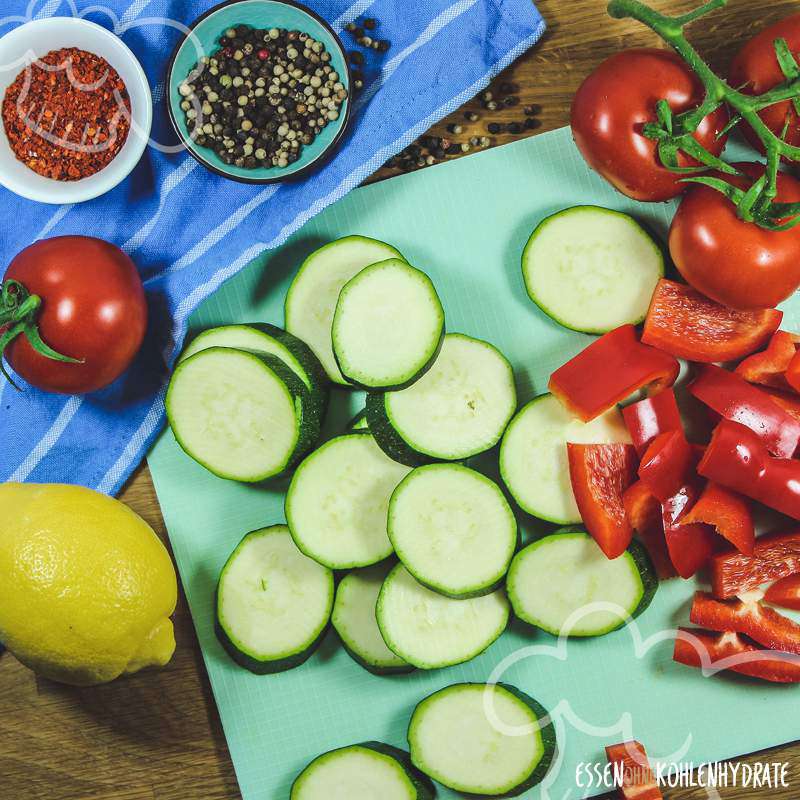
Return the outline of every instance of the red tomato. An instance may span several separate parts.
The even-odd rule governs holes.
[[[673,261],[687,282],[700,292],[720,303],[735,309],[771,308],[791,295],[800,284],[800,226],[783,232],[770,231],[738,218],[735,207],[723,194],[709,187],[694,184],[683,199],[673,220],[669,235],[669,248]],[[777,201],[800,202],[800,181],[782,172],[779,176]],[[754,178],[762,174],[764,166],[757,164],[737,164],[747,177],[724,176],[727,181],[746,189]]]
[[[681,112],[699,105],[704,95],[702,84],[676,53],[655,49],[633,49],[616,54],[605,61],[585,80],[574,97],[571,115],[571,125],[575,141],[589,165],[625,195],[641,201],[664,201],[682,194],[686,186],[678,181],[682,176],[669,171],[660,162],[655,141],[643,136],[642,129],[644,124],[655,120],[656,102],[665,98],[674,112]],[[722,107],[703,120],[694,137],[710,152],[718,156],[725,146],[725,137],[715,138],[728,121],[728,112]],[[680,154],[680,166],[693,166],[697,163]]]
[[[16,372],[29,383],[45,391],[69,394],[82,394],[107,386],[126,370],[141,346],[147,323],[147,309],[143,287],[135,266],[129,257],[117,247],[100,239],[80,236],[65,236],[39,241],[19,253],[9,265],[5,278],[17,280],[31,293],[42,297],[42,306],[37,319],[40,335],[44,342],[60,354],[80,359],[83,363],[63,363],[45,357],[36,352],[23,335],[16,337],[5,351],[5,357]]]
[[[744,46],[731,63],[729,84],[747,94],[761,94],[786,80],[777,61],[774,41],[779,38],[785,39],[791,51],[796,57],[800,50],[800,14],[795,14],[764,29]],[[768,107],[759,112],[759,116],[774,133],[781,135],[788,116],[789,126],[785,141],[794,146],[800,146],[800,120],[789,100]],[[750,126],[744,123],[743,132],[750,142],[763,153],[763,145]]]

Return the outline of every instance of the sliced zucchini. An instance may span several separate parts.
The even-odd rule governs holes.
[[[413,766],[407,752],[380,742],[369,741],[326,752],[315,759],[301,772],[292,785],[290,800],[434,800],[435,790],[430,780]]]
[[[458,683],[444,688],[428,696],[416,706],[409,723],[408,738],[412,762],[423,772],[449,788],[459,792],[492,797],[510,797],[518,795],[541,782],[550,768],[556,750],[556,733],[548,713],[536,700],[509,684]]]
[[[350,572],[338,584],[331,622],[340,637],[346,650],[355,661],[374,674],[393,674],[413,671],[414,667],[395,654],[386,646],[377,624],[376,615],[377,598],[386,575],[393,565],[389,561]]]
[[[392,492],[410,469],[386,457],[371,436],[360,432],[340,436],[328,441],[306,458],[296,470],[288,490],[285,503],[286,517],[293,537],[300,550],[320,563],[333,569],[347,569],[374,564],[388,557],[393,551],[387,533],[387,509]]]
[[[348,423],[347,428],[348,431],[368,431],[369,429],[365,410],[362,410],[355,415],[352,420]]]
[[[361,236],[348,236],[325,245],[314,252],[303,262],[288,291],[285,301],[285,326],[287,330],[308,344],[321,362],[331,381],[343,385],[349,385],[336,364],[332,347],[331,332],[335,309],[342,287],[365,267],[377,262],[392,258],[404,259],[402,255],[393,247],[383,242]]]
[[[499,441],[516,407],[516,393],[512,368],[504,356],[489,343],[460,334],[447,334],[444,339],[441,351],[432,368],[411,386],[400,391],[368,394],[366,407],[369,427],[379,444],[391,458],[412,467],[438,460],[447,461],[462,460],[490,449]]]
[[[290,333],[276,326],[265,323],[250,323],[221,326],[203,331],[190,342],[179,357],[179,363],[202,350],[217,346],[248,350],[276,356],[282,361],[302,380],[309,392],[314,403],[319,409],[321,417],[327,404],[328,388],[328,378],[319,360],[305,343]]]
[[[502,583],[515,550],[518,536],[516,519],[503,493],[495,483],[483,475],[462,465],[437,463],[416,468],[403,479],[392,494],[388,514],[388,535],[396,553],[408,571],[421,583],[436,592],[455,598],[465,598],[488,594]]]
[[[470,599],[456,600],[432,591],[415,580],[402,564],[398,564],[390,571],[380,591],[376,611],[378,625],[385,642],[392,651],[409,663],[421,669],[433,669],[462,663],[476,657],[490,646],[506,628],[510,611],[508,599],[502,590]]]
[[[579,529],[564,529],[530,544],[514,557],[507,578],[507,592],[515,613],[521,619],[552,634],[579,637],[599,636],[620,628],[628,619],[640,615],[650,604],[657,589],[658,581],[650,558],[642,545],[635,539],[624,554],[615,560],[607,559],[590,535]],[[613,604],[614,608],[598,608],[568,622],[572,616],[593,603]]]
[[[297,375],[275,356],[222,347],[213,347],[196,353],[179,364],[172,375],[166,398],[166,412],[176,440],[188,455],[219,477],[246,482],[258,482],[285,472],[310,449],[319,434],[320,421],[306,388]]]
[[[401,259],[393,258],[367,266],[344,285],[338,298],[332,326],[333,351],[341,373],[351,383],[369,390],[392,390],[406,387],[418,379],[430,368],[439,352],[444,335],[444,311],[433,284],[427,275]]]
[[[285,525],[276,525],[247,534],[231,555],[223,568],[219,579],[216,602],[216,630],[221,643],[235,661],[254,673],[261,674],[283,671],[300,665],[311,655],[323,638],[330,618],[334,597],[333,573],[301,553],[296,547]]]
[[[511,421],[505,433],[500,447],[499,462],[502,479],[516,501],[524,511],[542,519],[562,525],[576,524],[582,522],[571,486],[567,457],[567,443],[598,443],[631,442],[622,415],[615,407],[587,424],[573,417],[552,394],[544,394],[527,403]]]
[[[522,272],[528,294],[544,313],[566,328],[601,335],[624,324],[638,324],[644,320],[657,282],[664,274],[664,257],[660,247],[642,226],[627,214],[595,206],[576,206],[556,213],[541,221],[529,239],[522,256]]]

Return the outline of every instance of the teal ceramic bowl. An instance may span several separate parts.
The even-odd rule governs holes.
[[[207,11],[194,22],[174,53],[168,69],[168,110],[173,127],[191,155],[209,170],[229,179],[245,183],[264,184],[299,178],[323,165],[339,145],[346,131],[350,115],[352,80],[344,46],[330,26],[311,10],[290,0],[228,0]],[[304,32],[322,42],[331,56],[331,63],[348,93],[348,97],[341,106],[338,120],[328,123],[311,144],[303,146],[298,160],[286,167],[262,167],[250,169],[225,164],[212,148],[200,147],[191,140],[183,111],[180,107],[179,87],[202,55],[210,55],[219,49],[218,40],[226,29],[238,25],[269,29],[273,27]]]

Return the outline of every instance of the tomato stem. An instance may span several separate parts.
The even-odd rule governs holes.
[[[37,318],[41,305],[41,298],[37,295],[29,293],[26,287],[18,281],[7,279],[0,286],[0,372],[15,389],[20,389],[11,378],[2,361],[6,349],[14,339],[21,335],[25,336],[33,349],[43,357],[64,363],[82,363],[81,360],[60,354],[42,340],[38,327]]]
[[[726,181],[689,178],[685,180],[703,183],[724,193],[736,203],[739,217],[770,230],[786,230],[800,223],[800,206],[776,203],[778,167],[782,157],[792,161],[800,161],[800,147],[791,145],[785,140],[789,122],[779,137],[766,125],[757,113],[765,108],[789,100],[800,115],[800,67],[784,39],[775,41],[776,57],[786,80],[761,95],[749,95],[731,86],[714,72],[686,38],[683,30],[686,25],[726,5],[727,0],[712,0],[692,11],[677,17],[668,17],[652,9],[639,0],[611,0],[608,6],[609,15],[618,19],[629,18],[637,20],[655,32],[677,52],[698,77],[705,89],[705,98],[698,107],[678,115],[666,117],[660,100],[656,115],[657,121],[645,126],[644,135],[659,141],[659,155],[665,167],[675,172],[684,173],[698,170],[679,166],[677,156],[678,150],[704,165],[728,174],[739,174],[737,170],[711,154],[696,141],[694,134],[703,119],[725,103],[735,112],[723,133],[728,132],[743,120],[748,124],[762,143],[767,159],[764,179],[756,182],[752,191],[735,193],[723,189],[721,185],[730,186]]]

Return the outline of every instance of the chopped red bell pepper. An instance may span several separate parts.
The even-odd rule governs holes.
[[[764,442],[771,453],[780,458],[792,458],[800,443],[800,422],[784,411],[762,390],[748,383],[739,376],[714,365],[704,365],[688,389],[691,393],[723,418],[746,426],[757,434]]]
[[[640,478],[661,502],[665,502],[681,489],[689,472],[695,461],[693,452],[681,429],[660,434],[652,441],[642,458],[638,473]]]
[[[643,481],[639,480],[626,489],[623,495],[623,504],[628,521],[649,553],[659,579],[673,578],[677,575],[668,553],[663,529],[661,504]]]
[[[692,577],[705,565],[716,550],[717,542],[713,529],[709,526],[701,523],[684,524],[684,516],[695,503],[700,493],[699,482],[687,482],[676,494],[662,503],[662,515],[664,534],[670,558],[678,574],[685,579]]]
[[[750,506],[741,496],[709,480],[698,500],[682,518],[681,524],[705,523],[714,527],[718,533],[730,542],[742,553],[752,555],[755,542],[755,533]]]
[[[800,625],[773,609],[758,602],[744,602],[740,600],[722,601],[705,592],[696,592],[690,614],[690,622],[707,629],[721,632],[730,631],[746,635],[760,645],[778,651],[800,654]]]
[[[726,599],[755,588],[764,583],[777,580],[800,572],[800,529],[792,532],[765,535],[757,538],[752,556],[747,556],[733,550],[716,554],[711,560],[710,567],[712,591],[715,596],[721,599]]]
[[[788,332],[779,330],[772,336],[766,350],[752,355],[744,359],[737,367],[735,372],[748,382],[785,390],[789,387],[785,374],[797,350],[795,335]]]
[[[800,357],[796,352],[786,369],[785,377],[788,384],[795,392],[800,392]]]
[[[592,420],[644,386],[649,386],[653,394],[673,384],[679,373],[679,364],[673,357],[640,343],[633,325],[623,325],[594,341],[580,353],[553,373],[549,382],[549,389],[571,412],[584,421]]]
[[[800,611],[800,574],[794,574],[783,578],[772,584],[767,590],[765,594],[764,600],[769,603],[785,608]]]
[[[790,416],[796,420],[800,421],[800,397],[796,394],[764,387],[762,391],[766,394]]]
[[[796,519],[800,519],[800,460],[771,457],[762,440],[749,428],[736,422],[723,420],[715,429],[711,440],[698,466],[698,474]]]
[[[645,322],[642,341],[678,357],[692,361],[709,363],[741,359],[764,346],[781,322],[782,312],[775,309],[740,311],[718,304],[686,285],[661,278],[656,287]]]
[[[800,683],[800,659],[797,655],[777,653],[768,649],[760,647],[743,636],[734,632],[712,633],[699,629],[679,628],[673,652],[673,661],[697,668],[724,669],[768,681],[782,683]]]
[[[650,766],[645,749],[642,744],[634,740],[604,747],[608,762],[622,772],[621,781],[618,787],[619,797],[625,800],[662,800],[663,796],[657,784],[656,776]]]
[[[683,426],[673,389],[667,388],[657,394],[622,408],[623,417],[637,453],[641,457],[654,438],[660,434],[671,431],[682,430]]]
[[[635,451],[632,445],[619,443],[607,444],[569,444],[567,446],[571,482],[576,502],[586,529],[609,559],[617,558],[627,549],[634,531],[627,519],[622,500],[623,492],[635,481],[636,461]]]

